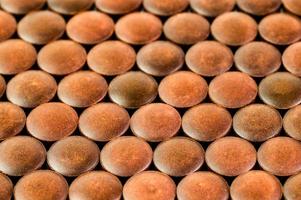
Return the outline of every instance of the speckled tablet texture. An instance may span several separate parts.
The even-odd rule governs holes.
[[[185,200],[301,200],[301,0],[0,0],[0,200]]]

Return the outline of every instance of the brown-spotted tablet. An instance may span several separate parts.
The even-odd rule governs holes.
[[[3,140],[16,135],[20,133],[24,127],[25,125],[26,120],[26,116],[23,110],[18,106],[9,102],[0,102],[0,140]]]
[[[141,5],[142,1],[143,0],[113,0],[115,1],[109,0],[95,0],[95,4],[98,9],[106,13],[118,15],[116,14],[123,14],[128,13],[135,10]]]
[[[118,20],[115,26],[115,32],[118,38],[124,42],[136,45],[141,45],[149,43],[153,41],[154,41],[160,37],[162,30],[162,24],[161,20],[157,17],[149,13],[145,12],[136,12],[125,15]]]
[[[155,165],[158,170],[171,176],[184,176],[188,174],[192,173],[199,169],[202,165],[204,161],[204,150],[201,145],[197,142],[189,138],[185,137],[175,137],[168,140],[162,142],[158,145],[154,151],[153,160]]]
[[[95,72],[89,71],[79,71],[68,75],[63,78],[58,85],[58,89],[57,94],[59,99],[63,102],[71,106],[76,107],[87,107],[96,103],[102,100],[105,96],[107,92],[108,85],[105,79],[100,75]]]
[[[71,40],[59,40],[50,43],[46,45],[39,51],[38,55],[38,59],[37,61],[40,68],[45,71],[51,74],[58,75],[65,75],[76,71],[82,68],[86,61],[86,57],[87,57],[85,49],[79,44]]]
[[[43,104],[33,109],[29,114],[27,118],[26,125],[28,132],[33,136],[43,141],[54,141],[59,140],[72,134],[75,130],[77,128],[78,118],[76,111],[71,107],[65,104],[57,102],[47,103]]]
[[[38,11],[29,13],[26,15],[19,21],[17,30],[20,37],[21,38],[26,41],[30,43],[42,45],[48,43],[57,39],[61,37],[63,34],[65,30],[65,26],[66,26],[64,18],[58,14],[50,11],[44,10],[42,11]]]
[[[240,72],[227,72],[215,77],[210,83],[209,88],[209,95],[212,101],[224,107],[229,108],[239,108],[251,103],[256,97],[257,93],[257,86],[255,81],[248,75],[244,73]]]
[[[289,137],[276,137],[268,140],[260,146],[257,153],[257,157],[259,165],[266,171],[278,176],[288,176],[293,175],[301,171],[301,143],[298,141]]]
[[[174,200],[176,196],[176,185],[172,179],[167,175],[163,173],[156,171],[147,171],[136,174],[129,179],[128,179],[124,186],[123,190],[123,194],[124,200],[142,200],[140,199],[147,200]]]
[[[220,42],[225,44],[228,45],[235,46],[239,46],[245,44],[254,40],[257,34],[257,24],[255,20],[253,18],[246,14],[241,12],[227,12],[216,17],[211,25],[211,31],[214,38]]]
[[[1,8],[2,8],[8,12],[14,14],[25,14],[31,11],[38,10],[43,7],[43,6],[46,2],[46,0],[7,0],[1,0],[0,2]]]
[[[99,44],[93,47],[89,52],[87,56],[87,63],[90,69],[98,73],[103,75],[112,76],[122,74],[130,70],[134,66],[136,59],[136,53],[134,49],[129,45],[123,42],[116,40],[112,40],[110,41],[106,41]]]
[[[110,82],[108,90],[109,96],[112,101],[124,107],[129,108],[137,108],[148,103],[150,103],[156,98],[157,94],[158,84],[154,78],[142,72],[136,71],[131,71],[124,74],[120,75],[116,77]]]
[[[300,16],[301,14],[301,2],[298,0],[282,0],[282,2],[285,8],[289,11],[295,14]]]
[[[259,0],[237,0],[237,4],[240,9],[251,14],[259,16],[265,15],[276,11],[281,5],[281,0],[263,0],[265,1]]]
[[[282,55],[282,59],[283,65],[287,71],[297,76],[301,76],[301,42],[296,42],[298,43],[295,43],[286,48]]]
[[[93,5],[94,1],[94,0],[55,0],[48,0],[47,2],[50,9],[51,9],[59,13],[64,14],[71,15],[79,12],[84,11],[88,9]]]
[[[258,41],[254,41],[256,42],[251,42],[239,48],[235,53],[234,59],[236,67],[241,71],[246,73],[254,77],[263,77],[268,75],[278,70],[281,64],[281,54],[278,49],[271,45],[267,43]]]
[[[69,196],[70,200],[76,200],[80,199],[87,200],[117,200],[121,199],[122,191],[122,185],[118,178],[115,176],[107,172],[103,171],[92,171],[83,174],[76,178],[71,184],[69,190]]]
[[[66,200],[68,193],[68,184],[64,177],[50,170],[38,170],[25,175],[20,179],[15,186],[14,191],[14,198],[17,200]]]
[[[2,11],[0,11],[0,30],[1,28],[0,37],[0,41],[3,41],[9,39],[15,32],[17,28],[17,24],[16,20],[13,15],[10,14],[6,12]],[[1,1],[0,3],[1,5]]]
[[[0,98],[4,95],[6,88],[6,82],[3,76],[0,75]]]
[[[205,155],[205,159],[207,164],[210,169],[219,174],[226,176],[236,176],[244,173],[252,169],[256,162],[256,151],[252,144],[245,140],[238,137],[228,136],[230,137],[224,137],[217,140],[210,144],[206,151]]]
[[[13,184],[9,178],[5,175],[1,173],[0,174],[0,182],[1,188],[0,186],[0,191],[1,197],[0,195],[0,200],[10,200],[12,196],[13,192]]]
[[[229,131],[232,125],[232,118],[230,113],[224,108],[215,104],[211,103],[205,103],[193,107],[186,111],[182,118],[182,128],[185,134],[194,139],[200,141],[207,141],[207,142],[215,140],[226,135]]]
[[[13,176],[22,176],[39,168],[42,166],[46,158],[46,150],[42,143],[36,139],[32,137],[28,136],[18,136],[12,137],[7,139],[0,143],[0,171],[8,175]]]
[[[259,31],[259,33],[263,39],[271,43],[278,45],[288,45],[293,43],[301,39],[301,24],[300,19],[292,15],[285,13],[274,13],[276,14],[271,14],[263,18],[260,22],[258,27]]]
[[[187,52],[185,58],[186,64],[190,70],[194,72],[203,76],[215,76],[225,72],[229,70],[233,64],[233,54],[231,50],[226,46],[218,42],[214,41],[204,41],[196,44],[191,47]]]
[[[236,112],[233,118],[233,128],[236,133],[241,137],[254,142],[261,142],[266,140],[276,135],[281,131],[282,125],[282,119],[280,113],[275,109],[267,105],[263,104],[252,104],[242,108]]]
[[[288,200],[299,200],[301,197],[301,193],[300,189],[301,185],[301,173],[298,174],[290,177],[289,177],[284,184],[283,189],[283,194],[285,199]]]
[[[84,137],[80,136],[70,136],[58,141],[51,146],[47,153],[47,162],[50,168],[61,174],[65,176],[77,176],[83,173],[94,169],[99,162],[99,154],[100,152],[98,146],[92,141]]]
[[[130,121],[130,117],[127,111],[122,107],[116,104],[112,103],[99,103],[84,110],[80,116],[79,121],[79,128],[82,134],[91,139],[97,141],[109,141],[125,133],[129,127]]]
[[[291,137],[297,140],[300,140],[301,142],[301,106],[299,105],[297,106],[292,108],[285,113],[283,120],[283,127],[286,133]]]
[[[144,139],[148,141],[155,142],[166,140],[176,135],[179,130],[181,126],[181,117],[177,110],[171,106],[161,103],[153,103],[140,107],[132,116],[130,122],[130,126],[132,131],[135,135]]]
[[[167,20],[164,24],[163,30],[166,37],[170,40],[176,43],[184,45],[190,45],[204,40],[208,37],[210,30],[209,26],[209,22],[203,17],[200,15],[194,13],[184,12],[172,16],[169,18]]]
[[[8,83],[6,93],[8,100],[17,105],[28,108],[32,108],[44,103],[48,102],[55,96],[57,88],[57,84],[55,80],[52,76],[45,72],[38,70],[31,70],[22,72],[13,77]]]
[[[190,0],[190,5],[193,10],[198,13],[204,16],[210,17],[214,17],[219,15],[225,12],[229,12],[230,11],[234,8],[235,4],[235,0],[219,0],[218,4],[217,2],[216,4],[216,0]]]
[[[234,200],[280,200],[282,196],[282,190],[281,185],[278,179],[274,176],[264,171],[258,170],[254,170],[241,175],[240,175],[234,179],[234,180],[231,185],[230,190],[231,198]]]
[[[278,109],[287,109],[295,106],[301,102],[301,79],[298,77],[293,75],[293,74],[286,72],[278,72],[268,76],[263,79],[262,80],[259,85],[259,96],[262,100],[265,103],[274,107]]]
[[[176,71],[182,67],[184,63],[184,57],[185,55],[182,49],[178,46],[170,42],[166,41],[156,41],[146,45],[139,50],[136,61],[139,68],[146,73],[155,76],[165,76],[171,73]]]
[[[159,0],[161,1],[155,0],[143,0],[143,5],[146,10],[151,13],[162,16],[168,16],[173,15],[177,13],[181,12],[186,9],[186,8],[189,4],[189,0]]]
[[[0,43],[0,74],[9,75],[11,75],[19,73],[23,71],[25,71],[32,67],[32,66],[35,62],[37,57],[37,53],[34,47],[30,44],[22,40],[18,39],[9,39],[11,40],[6,40]]]
[[[174,107],[183,108],[190,107],[195,105],[201,102],[205,99],[207,95],[208,87],[207,82],[200,76],[192,72],[188,71],[178,71],[167,76],[163,78],[159,85],[158,92],[161,99],[166,103]]]
[[[207,171],[203,171],[201,172],[196,172],[188,175],[182,179],[179,183],[177,187],[177,196],[178,200],[200,200],[198,199],[207,200],[227,200],[229,197],[229,187],[227,183],[224,179],[224,178],[214,173]]]
[[[131,176],[137,173],[145,170],[151,164],[153,152],[149,144],[142,139],[132,136],[123,136],[114,139],[107,143],[103,148],[101,152],[100,158],[102,167],[109,172],[118,176],[126,177]]]
[[[107,15],[103,13],[96,11],[86,11],[77,14],[70,19],[67,24],[66,28],[66,32],[69,37],[70,38],[75,41],[84,44],[95,44],[103,41],[107,39],[113,34],[114,30],[114,23],[110,16]]]

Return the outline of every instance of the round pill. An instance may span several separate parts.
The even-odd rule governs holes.
[[[103,13],[96,11],[86,11],[77,14],[70,19],[67,24],[66,28],[66,32],[69,37],[73,40],[80,43],[85,44],[95,44],[103,41],[107,39],[113,34],[114,30],[114,23],[112,19],[107,15]]]
[[[289,11],[295,14],[300,16],[301,14],[301,2],[297,0],[282,0],[282,2],[285,8]]]
[[[103,168],[115,175],[125,177],[131,176],[139,172],[143,171],[151,164],[153,152],[149,144],[143,140],[137,137],[131,136],[123,136],[112,140],[105,145],[102,150],[100,157]]]
[[[182,118],[182,128],[185,133],[190,137],[199,141],[205,141],[207,142],[215,140],[226,135],[229,131],[232,125],[232,118],[230,113],[224,108],[215,104],[209,103],[205,103],[193,107],[186,111]]]
[[[301,146],[300,142],[291,138],[287,137],[276,137],[268,140],[259,147],[257,154],[257,159],[260,166],[266,171],[278,176],[288,176],[293,175],[301,171],[301,162],[300,158],[301,154]]]
[[[224,107],[229,108],[239,108],[251,103],[256,97],[257,93],[257,86],[255,81],[248,75],[244,73],[238,72],[227,72],[215,77],[210,83],[209,88],[209,95],[212,101]]]
[[[13,77],[7,84],[7,89],[6,94],[8,99],[13,103],[22,107],[31,108],[35,107],[41,104],[48,102],[55,96],[57,88],[57,84],[55,80],[52,76],[45,72],[38,70],[31,70],[22,72]]]
[[[144,139],[151,142],[156,142],[166,140],[174,136],[179,130],[181,126],[181,117],[176,109],[166,104],[160,103],[153,103],[140,107],[132,116],[130,122],[130,126],[132,131],[135,135]]]
[[[108,141],[121,135],[125,133],[129,127],[130,121],[130,117],[128,113],[125,109],[118,105],[113,103],[101,103],[90,107],[83,111],[79,119],[79,128],[82,134],[91,139],[97,141]]]
[[[290,177],[286,180],[286,181],[283,187],[284,198],[287,200],[297,200],[301,198],[301,193],[300,189],[301,185],[301,173],[298,174]]]
[[[214,38],[220,42],[225,44],[228,45],[235,46],[239,46],[245,44],[254,40],[257,34],[257,24],[255,20],[253,18],[246,14],[241,12],[228,12],[223,14],[222,14],[215,18],[211,25],[211,31]]]
[[[79,0],[81,1],[75,0],[47,0],[48,6],[53,10],[59,13],[64,14],[71,15],[79,12],[84,11],[90,8],[94,2],[94,0]]]
[[[178,71],[167,76],[163,78],[163,79],[160,83],[158,90],[159,95],[162,100],[166,103],[174,107],[183,108],[190,107],[195,105],[201,102],[205,99],[207,95],[208,87],[206,80],[200,76],[192,72],[188,71]]]
[[[233,64],[233,54],[231,50],[226,46],[218,42],[214,41],[204,41],[196,44],[191,47],[187,52],[185,58],[186,63],[189,69],[198,74],[205,76],[215,76],[225,72],[229,70]]]
[[[281,5],[281,0],[264,0],[266,1],[258,0],[237,0],[237,3],[238,7],[244,11],[254,15],[260,16],[268,14],[276,11]]]
[[[251,42],[239,48],[235,53],[234,59],[236,67],[241,71],[246,73],[254,77],[263,77],[268,75],[278,70],[281,64],[281,54],[278,49],[271,45],[267,43],[263,42]]]
[[[154,41],[160,37],[162,30],[162,23],[159,18],[149,13],[145,12],[135,12],[126,15],[120,18],[117,22],[115,26],[115,31],[118,38],[124,42],[136,45],[140,45],[149,43],[153,41]]]
[[[26,136],[18,136],[12,137],[7,139],[0,143],[0,171],[8,175],[13,176],[22,176],[39,168],[42,166],[46,158],[46,150],[42,143],[36,139],[32,137]]]
[[[172,16],[169,18],[167,20],[164,24],[163,30],[166,37],[170,40],[176,43],[184,45],[188,45],[196,43],[204,40],[208,37],[210,29],[209,27],[209,23],[205,18],[200,15],[193,13],[184,12]]]
[[[13,35],[17,28],[17,23],[15,17],[10,14],[6,12],[2,11],[0,11],[0,30],[1,28],[0,37],[0,41],[4,41],[8,39]],[[1,0],[0,3],[1,5]]]
[[[153,161],[158,170],[171,176],[184,176],[194,172],[200,168],[204,161],[204,151],[201,145],[197,142],[189,138],[183,137],[175,137],[160,143],[156,148],[154,152]]]
[[[282,61],[284,66],[286,70],[293,74],[297,76],[301,76],[301,61],[300,63],[301,55],[301,42],[296,42],[298,43],[295,43],[286,48],[282,55]]]
[[[146,73],[155,76],[165,76],[171,73],[176,71],[182,67],[184,63],[184,53],[182,49],[176,45],[170,42],[166,41],[156,41],[146,45],[140,49],[137,55],[137,64],[140,69]]]
[[[190,5],[193,10],[202,15],[209,17],[214,17],[219,15],[225,12],[229,12],[230,11],[234,8],[235,4],[235,0],[219,0],[218,5],[215,0],[190,0]]]
[[[284,13],[274,13],[276,14],[271,14],[263,18],[260,22],[258,27],[259,31],[260,34],[263,39],[271,43],[278,45],[286,45],[291,44],[301,39],[301,23],[299,18],[295,17],[292,15]]]
[[[161,173],[157,171],[147,171],[136,174],[129,179],[128,179],[124,186],[123,193],[124,200],[142,200],[140,199],[149,200],[174,200],[176,196],[176,186],[173,180],[167,175],[163,173]]]
[[[282,192],[281,185],[278,179],[274,176],[264,171],[258,170],[254,170],[241,175],[235,178],[231,185],[230,190],[231,198],[234,200],[252,200],[256,199],[265,200],[280,200],[282,195]]]
[[[71,106],[76,107],[87,107],[96,103],[102,100],[105,96],[107,92],[108,85],[105,79],[100,75],[94,72],[90,71],[78,71],[64,77],[60,82],[58,86],[57,94],[59,99],[63,102]]]
[[[97,145],[93,142],[86,138],[81,136],[70,136],[58,141],[51,146],[47,153],[47,162],[50,168],[61,174],[65,176],[77,176],[83,173],[94,169],[99,162],[99,149]]]
[[[17,0],[1,0],[0,2],[1,8],[2,8],[8,12],[12,13],[13,14],[25,14],[31,11],[38,10],[43,7],[47,0],[21,0],[23,1]]]
[[[73,41],[69,40],[60,40],[53,42],[46,45],[39,51],[38,55],[38,59],[37,61],[40,68],[45,71],[51,74],[58,75],[65,75],[76,71],[82,68],[86,61],[86,52],[84,48],[79,44]]]
[[[18,39],[9,39],[11,40],[7,40],[0,43],[0,74],[9,75],[11,75],[19,73],[23,71],[25,71],[32,67],[35,62],[37,57],[37,53],[34,47],[30,44],[22,40]]]
[[[163,1],[153,0],[144,0],[143,3],[144,8],[149,12],[157,15],[166,16],[174,15],[175,14],[181,12],[186,9],[186,8],[189,4],[189,0],[167,0]]]
[[[83,174],[75,179],[70,186],[69,191],[69,196],[70,200],[86,199],[101,200],[117,200],[121,199],[122,191],[122,185],[118,178],[115,176],[107,172],[103,171],[92,171],[84,174]]]
[[[9,102],[0,102],[0,140],[4,140],[5,139],[16,135],[20,133],[24,127],[25,125],[26,120],[26,116],[24,112],[21,108],[16,105]]]
[[[156,98],[158,85],[154,78],[142,72],[136,71],[131,71],[124,74],[120,75],[116,77],[110,82],[108,90],[110,99],[116,103],[124,107],[129,108],[136,108],[151,102]]]
[[[200,199],[205,200],[227,200],[229,197],[229,187],[226,181],[220,176],[215,174],[215,173],[204,171],[200,172],[196,172],[188,175],[182,179],[179,183],[177,187],[177,194],[178,200],[196,200]]]
[[[0,185],[1,185],[0,189],[0,193],[1,195],[0,200],[10,200],[12,196],[13,190],[13,184],[10,179],[6,176],[4,174],[0,173]]]
[[[29,13],[26,15],[19,21],[17,30],[20,37],[21,38],[26,41],[30,43],[42,45],[50,42],[56,40],[62,36],[65,30],[65,26],[66,26],[64,18],[58,14],[51,11],[44,10],[42,11],[38,11]]]
[[[136,9],[141,5],[142,1],[143,0],[113,0],[115,1],[107,0],[95,0],[95,4],[98,9],[104,12],[111,14],[123,14],[128,13],[135,10]]]
[[[103,75],[112,76],[122,74],[130,70],[134,66],[136,59],[136,53],[134,49],[129,45],[120,41],[116,40],[112,41],[106,41],[99,44],[93,47],[89,52],[87,58],[87,63],[91,70]]]
[[[300,127],[301,121],[301,106],[299,105],[297,106],[292,108],[285,113],[283,120],[283,127],[286,133],[291,137],[297,140],[300,140],[301,142],[301,125]]]
[[[225,176],[236,176],[244,173],[252,169],[256,162],[256,151],[252,144],[243,139],[236,137],[228,136],[230,137],[224,137],[217,140],[210,144],[206,151],[205,157],[208,167],[215,172]]]
[[[77,114],[73,108],[65,104],[57,102],[52,102],[50,103],[46,103],[39,106],[33,109],[29,114],[27,118],[26,124],[28,132],[33,136],[40,140],[47,141],[54,141],[59,140],[72,134],[75,130],[77,128],[78,118]]]
[[[301,102],[301,79],[287,72],[278,72],[268,76],[261,80],[261,81],[259,85],[259,96],[262,100],[265,103],[274,107],[278,109],[287,109],[292,107],[295,106]]]
[[[275,136],[281,131],[282,125],[282,119],[280,113],[275,109],[271,107],[264,104],[252,104],[242,108],[236,112],[233,118],[233,128],[236,133],[241,137],[254,142],[259,142],[264,141]]]
[[[40,170],[27,174],[20,179],[15,186],[14,191],[14,196],[16,200],[46,200],[44,199],[51,200],[63,200],[67,199],[68,191],[68,184],[64,178],[64,177],[52,171],[48,170]]]

